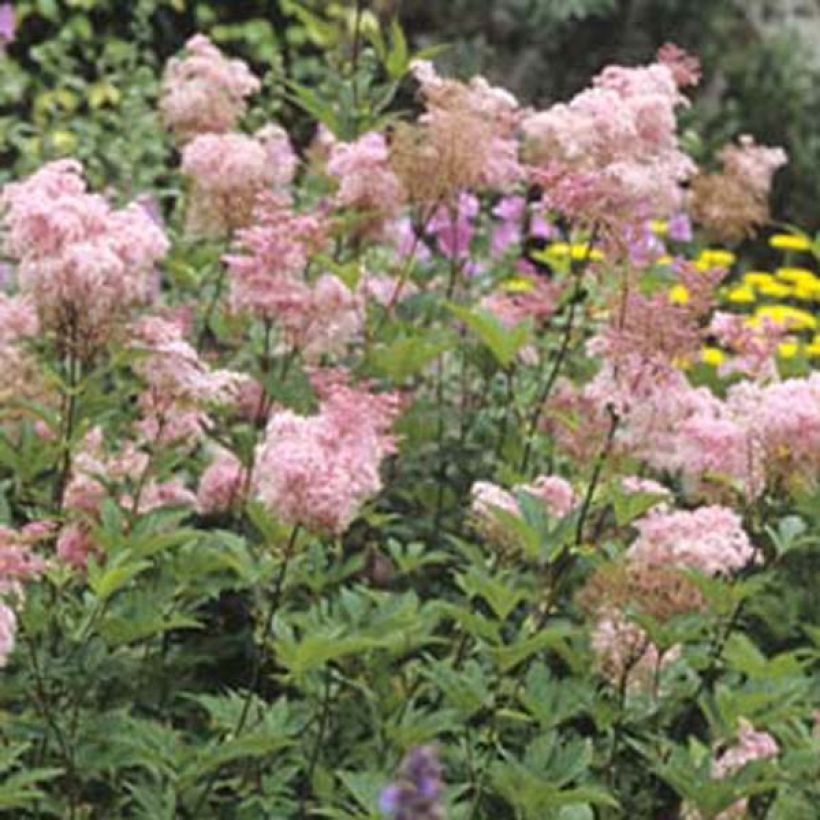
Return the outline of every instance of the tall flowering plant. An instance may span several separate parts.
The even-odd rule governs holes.
[[[50,162],[0,190],[0,245],[4,266],[0,323],[0,805],[17,817],[351,817],[422,818],[810,817],[818,799],[816,568],[820,407],[816,356],[817,245],[804,235],[776,235],[771,248],[791,254],[774,273],[744,270],[735,250],[710,244],[744,239],[767,225],[767,192],[784,152],[743,137],[720,152],[721,171],[698,167],[685,150],[677,121],[701,75],[696,59],[668,45],[648,65],[606,67],[573,99],[536,111],[484,78],[448,79],[428,60],[412,56],[397,25],[384,32],[358,3],[321,87],[339,90],[335,99],[292,82],[290,95],[316,119],[314,133],[289,133],[255,105],[262,73],[198,33],[158,76],[157,127],[177,150],[160,189],[118,191],[89,183],[78,159]],[[390,106],[398,90],[415,105]]]

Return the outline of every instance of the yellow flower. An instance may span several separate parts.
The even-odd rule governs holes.
[[[503,282],[500,287],[503,290],[510,293],[525,293],[533,290],[534,284],[532,280],[521,277],[515,277]]]
[[[798,343],[794,341],[783,341],[778,346],[778,355],[782,358],[792,358],[797,355],[799,347]]]
[[[668,232],[668,222],[665,220],[656,219],[658,220],[650,220],[649,226],[651,231],[658,236],[665,236]]]
[[[712,347],[703,347],[701,350],[701,361],[706,364],[717,367],[723,363],[726,357],[723,351],[718,348]]]
[[[776,282],[770,282],[772,283],[761,284],[758,288],[758,292],[762,295],[774,298],[787,298],[793,294],[793,289],[787,285]]]
[[[699,255],[696,261],[696,267],[700,270],[706,270],[717,267],[728,268],[736,261],[736,257],[734,253],[724,249],[705,249]]]
[[[603,253],[597,249],[590,249],[588,245],[584,243],[575,243],[571,245],[564,242],[557,242],[551,244],[546,250],[547,254],[560,258],[564,258],[569,257],[573,260],[578,261],[586,260],[595,261],[600,261],[604,259]]]
[[[774,282],[776,281],[775,277],[770,273],[762,271],[748,271],[743,276],[743,281],[746,285],[753,286],[757,286]]]
[[[672,304],[681,305],[686,305],[690,299],[689,293],[686,287],[680,284],[677,284],[672,287],[669,292],[669,299]]]
[[[781,234],[772,235],[769,240],[769,244],[772,248],[789,251],[809,251],[813,245],[808,238],[804,236],[796,234]]]
[[[736,303],[753,303],[756,299],[755,292],[751,287],[745,286],[738,286],[729,290],[727,296],[728,301]]]
[[[664,254],[656,259],[656,264],[658,265],[667,266],[671,265],[674,261],[673,257],[668,254]]]
[[[815,358],[820,358],[820,336],[815,336],[812,342],[805,347],[805,352],[808,357]]]
[[[786,267],[777,269],[776,273],[776,277],[781,280],[792,283],[796,283],[804,281],[813,281],[815,278],[813,271],[803,268],[791,268]]]
[[[814,280],[810,282],[800,282],[795,285],[794,290],[794,296],[799,299],[809,301],[816,300],[820,301],[820,280]]]
[[[783,324],[795,329],[809,329],[813,330],[817,328],[817,319],[813,314],[801,309],[786,305],[770,305],[757,308],[756,316],[762,319],[767,318],[778,323]]]

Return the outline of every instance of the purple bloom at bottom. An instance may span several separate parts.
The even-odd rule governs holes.
[[[428,746],[421,746],[413,749],[405,756],[398,770],[396,780],[384,788],[379,799],[379,810],[394,820],[443,820],[444,814],[441,802],[443,787],[441,766],[435,748]]]
[[[16,22],[14,9],[12,3],[4,3],[0,5],[0,50],[14,41],[16,34]]]

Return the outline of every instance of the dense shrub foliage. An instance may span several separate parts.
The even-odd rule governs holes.
[[[696,58],[668,44],[648,66],[608,66],[577,96],[539,111],[479,76],[464,82],[441,76],[426,54],[412,55],[399,25],[383,25],[360,8],[342,19],[353,39],[323,28],[328,53],[289,75],[277,64],[267,76],[198,33],[163,64],[138,40],[115,54],[123,81],[60,115],[86,135],[60,144],[56,159],[43,141],[0,191],[2,392],[0,402],[0,808],[8,817],[439,818],[813,818],[820,798],[820,615],[816,593],[820,528],[820,338],[817,333],[820,243],[798,230],[766,237],[777,268],[745,271],[731,249],[767,226],[770,187],[787,154],[740,134],[719,152],[717,168],[700,169],[679,137],[678,119],[702,73]],[[304,113],[296,135],[283,126],[283,98]],[[32,123],[14,119],[6,129],[17,151]],[[0,42],[14,44],[14,17],[0,17]]]

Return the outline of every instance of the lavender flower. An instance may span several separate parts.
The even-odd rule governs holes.
[[[379,800],[379,810],[394,820],[443,820],[444,814],[441,804],[441,796],[443,788],[441,769],[436,750],[429,746],[421,746],[413,749],[405,756],[399,768],[396,780],[382,790]]]
[[[12,3],[4,3],[0,5],[0,51],[13,42],[16,34],[16,23],[14,9]]]

